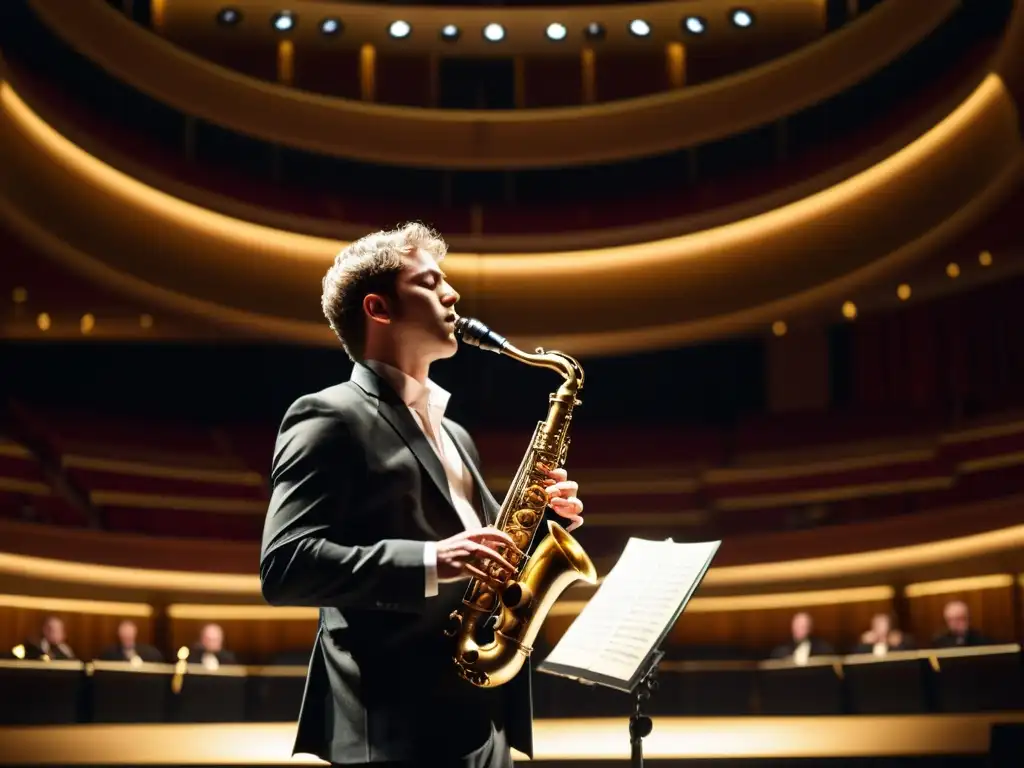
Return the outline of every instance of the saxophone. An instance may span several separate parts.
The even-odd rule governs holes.
[[[474,576],[467,589],[461,609],[453,611],[445,635],[455,638],[454,664],[460,677],[481,688],[494,688],[512,680],[527,661],[542,624],[560,595],[576,581],[593,584],[597,581],[596,568],[582,546],[561,526],[548,520],[547,531],[532,554],[527,555],[542,520],[548,501],[544,484],[548,471],[564,464],[570,442],[569,427],[584,379],[583,369],[575,359],[559,352],[538,348],[535,355],[521,351],[476,319],[459,317],[454,331],[462,342],[513,358],[527,365],[548,368],[561,374],[565,381],[550,397],[547,418],[537,424],[533,438],[504,500],[495,527],[510,535],[518,550],[500,544],[497,551],[515,567],[510,575],[486,560],[480,569],[490,577],[490,582]],[[494,617],[492,641],[479,644],[479,632]]]

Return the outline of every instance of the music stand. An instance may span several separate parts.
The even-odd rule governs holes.
[[[617,562],[551,653],[537,668],[540,672],[568,678],[589,685],[599,685],[632,694],[633,710],[629,723],[631,764],[636,768],[643,767],[643,740],[653,732],[653,721],[645,712],[645,704],[657,688],[658,665],[665,655],[661,647],[704,577],[722,541],[681,544],[671,540],[659,541],[631,538]]]

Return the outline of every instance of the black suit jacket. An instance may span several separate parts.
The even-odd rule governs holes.
[[[350,381],[300,398],[289,407],[280,427],[271,471],[272,493],[263,536],[260,570],[264,598],[269,604],[319,606],[319,627],[310,663],[293,752],[311,753],[336,764],[408,759],[447,748],[462,754],[484,744],[493,723],[503,726],[512,747],[532,755],[532,713],[529,663],[509,685],[483,691],[456,677],[451,641],[443,636],[450,612],[460,606],[468,583],[441,584],[439,596],[425,597],[424,542],[441,540],[463,529],[450,497],[445,471],[431,445],[396,392],[369,368],[356,363]],[[476,484],[475,505],[485,523],[493,523],[500,508],[481,478],[478,453],[466,429],[446,418],[442,426],[449,432]]]

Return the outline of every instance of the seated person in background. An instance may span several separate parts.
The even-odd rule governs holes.
[[[793,617],[791,625],[792,641],[777,647],[771,652],[771,659],[790,659],[796,664],[801,665],[806,664],[809,657],[817,655],[832,655],[835,651],[830,644],[813,636],[813,620],[809,613],[800,612]]]
[[[933,641],[933,647],[940,648],[946,648],[966,646],[978,646],[991,644],[991,641],[970,627],[970,614],[968,606],[962,600],[955,600],[946,604],[944,611],[944,618],[946,625],[946,630],[935,637]]]
[[[223,647],[224,637],[222,628],[217,623],[209,623],[201,628],[199,642],[189,648],[189,663],[199,664],[208,669],[216,669],[223,664],[230,665],[237,664],[237,660],[234,654]]]
[[[877,656],[883,656],[892,651],[904,651],[913,649],[912,639],[894,626],[893,617],[888,614],[880,613],[873,616],[870,629],[862,635],[860,644],[856,646],[853,652],[857,654],[873,654]]]
[[[98,657],[99,661],[120,661],[157,663],[163,661],[163,656],[155,647],[137,642],[138,627],[132,620],[122,620],[118,626],[117,632],[118,642],[104,649]]]
[[[41,628],[41,638],[37,641],[28,641],[24,643],[25,652],[24,659],[29,660],[72,660],[77,658],[66,641],[65,628],[63,620],[56,616],[49,616],[44,619]]]

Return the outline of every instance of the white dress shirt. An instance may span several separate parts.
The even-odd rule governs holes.
[[[447,476],[450,496],[456,511],[466,529],[481,527],[482,523],[470,500],[474,494],[474,485],[472,476],[466,467],[451,436],[442,426],[442,420],[451,394],[429,379],[425,385],[390,365],[374,360],[368,360],[365,364],[392,386],[406,405],[438,456]],[[426,542],[424,556],[424,565],[426,569],[426,597],[438,595],[438,584],[436,546],[434,542]]]

